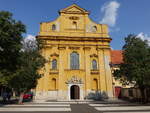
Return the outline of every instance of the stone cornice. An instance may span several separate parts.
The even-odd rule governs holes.
[[[69,47],[69,49],[75,50],[79,50],[81,48],[79,47]]]
[[[62,36],[51,36],[43,35],[39,35],[35,37],[38,38],[45,40],[53,40],[57,41],[55,40],[61,41],[59,40],[68,41],[92,41],[96,42],[99,41],[106,42],[110,42],[112,39],[108,37],[76,37]]]
[[[99,74],[99,70],[91,70],[91,74]]]
[[[57,48],[60,50],[63,50],[67,48],[64,46],[62,46]]]
[[[110,49],[110,46],[106,45],[108,46],[104,46],[98,47],[95,49],[98,50],[98,51],[104,49]]]
[[[51,69],[50,70],[49,74],[59,74],[59,70],[55,70]]]
[[[52,46],[50,45],[44,44],[44,48],[47,48],[52,49]]]
[[[63,69],[66,71],[79,72],[85,72],[85,70],[83,69]]]
[[[90,50],[92,48],[90,47],[83,47],[84,50]]]

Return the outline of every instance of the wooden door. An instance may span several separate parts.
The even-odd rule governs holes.
[[[73,85],[72,87],[71,85],[71,90],[70,95],[71,93],[71,99],[79,99],[80,97],[79,98],[80,92],[79,86],[75,85]]]

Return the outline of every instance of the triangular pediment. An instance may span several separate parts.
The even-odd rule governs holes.
[[[89,12],[75,4],[74,4],[70,6],[61,10],[60,9],[60,13],[76,13],[89,14]]]
[[[67,10],[65,11],[72,12],[85,12],[83,10],[79,9],[80,8],[73,6],[75,7],[70,8]]]

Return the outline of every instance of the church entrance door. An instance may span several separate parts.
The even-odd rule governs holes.
[[[80,96],[80,90],[79,86],[75,85],[73,85],[72,87],[71,85],[70,91],[71,99],[80,99],[79,94]]]

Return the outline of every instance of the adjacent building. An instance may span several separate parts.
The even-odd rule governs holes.
[[[123,51],[121,50],[111,50],[111,60],[110,64],[111,68],[113,81],[114,97],[119,98],[124,97],[122,96],[127,97],[128,97],[129,94],[131,94],[131,90],[133,89],[134,85],[133,83],[122,82],[122,80],[126,79],[122,77],[124,76],[120,77],[122,78],[116,79],[115,78],[113,75],[113,74],[115,70],[119,70],[120,68],[120,64],[123,63]]]

